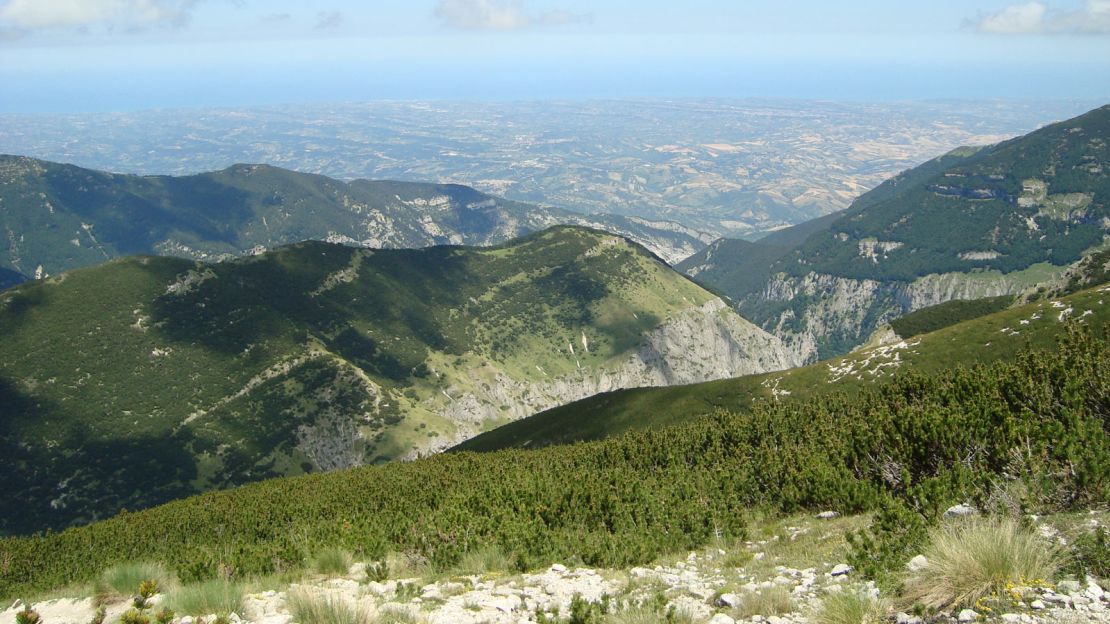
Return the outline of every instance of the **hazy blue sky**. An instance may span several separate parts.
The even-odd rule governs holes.
[[[978,97],[1110,97],[1110,0],[776,0],[400,0],[303,2],[247,0],[0,0],[0,111],[68,111],[388,98],[520,98],[642,96],[734,96],[875,99]]]

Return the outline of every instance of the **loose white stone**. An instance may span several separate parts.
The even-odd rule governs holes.
[[[960,611],[957,618],[959,622],[971,622],[977,619],[979,614],[975,611],[971,609],[965,609]]]
[[[1040,600],[1034,600],[1030,605],[1031,608],[1035,610],[1043,610],[1047,607],[1044,602]]]
[[[927,558],[923,555],[919,554],[911,559],[907,564],[907,569],[912,572],[917,572],[927,567],[929,563]]]
[[[725,614],[720,613],[716,614],[710,619],[708,624],[735,624],[736,620]]]
[[[834,566],[830,572],[830,575],[834,577],[846,575],[852,571],[852,567],[847,564],[842,563]]]
[[[734,607],[740,604],[740,598],[737,594],[731,593],[724,593],[716,600],[717,606],[724,607]]]
[[[959,517],[977,514],[977,511],[975,508],[965,504],[959,504],[948,508],[945,512],[945,517]]]
[[[816,515],[816,518],[826,520],[835,518],[841,515],[837,512],[832,510],[826,510],[828,511],[823,511]]]

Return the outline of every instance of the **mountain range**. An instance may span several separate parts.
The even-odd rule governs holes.
[[[713,237],[671,222],[612,215],[591,216],[497,198],[464,186],[365,180],[349,182],[262,165],[235,165],[220,171],[178,177],[121,175],[18,156],[0,156],[0,287],[128,255],[157,253],[201,260],[214,260],[252,253],[305,240],[322,240],[375,248],[408,248],[442,244],[490,245],[561,223],[594,227],[629,236],[672,263],[695,252]]]
[[[617,388],[686,383],[786,368],[796,364],[779,341],[738,316],[719,298],[678,273],[637,243],[596,230],[559,226],[504,245],[482,248],[443,246],[412,250],[377,250],[311,241],[217,264],[167,257],[135,256],[19,285],[0,294],[0,383],[0,451],[7,459],[0,470],[0,496],[10,503],[0,529],[15,533],[62,527],[204,491],[260,479],[409,458],[445,448],[485,430],[556,405]]]
[[[733,299],[740,313],[783,339],[799,358],[811,360],[842,354],[865,341],[879,326],[902,314],[949,300],[1016,294],[1059,283],[1069,266],[1107,243],[1110,221],[1110,106],[1104,106],[1081,116],[993,146],[958,149],[901,174],[859,197],[847,210],[779,232],[760,241],[719,240],[676,267]]]

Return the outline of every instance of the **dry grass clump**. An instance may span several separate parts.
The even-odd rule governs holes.
[[[291,590],[287,595],[286,605],[294,620],[300,624],[376,624],[377,620],[372,618],[366,610],[349,604],[345,601],[335,596],[314,593],[303,590]]]
[[[811,616],[811,620],[817,624],[879,624],[883,619],[888,609],[887,603],[863,591],[845,591],[829,594],[822,599],[820,607]]]
[[[1042,582],[1052,578],[1061,562],[1060,553],[1042,538],[1009,518],[965,520],[946,525],[934,531],[924,554],[928,560],[928,565],[906,577],[904,596],[908,602],[935,608],[971,605],[981,598],[1004,591],[1007,584],[1020,585]]]
[[[312,570],[319,574],[330,576],[346,576],[354,562],[352,554],[348,551],[338,548],[327,548],[317,552],[311,559],[310,564]]]
[[[164,589],[172,587],[176,580],[175,576],[160,564],[145,562],[118,564],[105,570],[97,580],[95,584],[95,593],[98,602],[103,603],[117,600],[128,599],[137,594],[142,583],[149,581],[155,582],[157,586]]]
[[[166,601],[170,608],[182,615],[203,616],[212,614],[223,615],[241,612],[244,595],[244,585],[225,580],[212,580],[181,586],[168,593]]]
[[[741,596],[740,603],[733,610],[732,616],[737,619],[749,619],[757,615],[761,615],[765,617],[780,615],[794,611],[794,602],[791,593],[779,585],[765,589],[747,592]]]

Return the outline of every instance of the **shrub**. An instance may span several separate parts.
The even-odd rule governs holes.
[[[1060,554],[1043,539],[1010,518],[997,519],[987,518],[960,521],[945,525],[933,531],[924,553],[929,563],[906,577],[904,595],[910,603],[919,603],[928,608],[956,607],[970,605],[983,597],[1003,591],[1007,584],[1021,585],[1051,579],[1060,564]]]
[[[40,614],[29,606],[25,606],[24,609],[16,613],[15,619],[17,624],[40,624],[42,620]]]
[[[370,562],[365,565],[365,571],[368,580],[380,583],[385,582],[389,577],[389,567],[387,561],[378,561],[374,562]]]
[[[244,593],[244,589],[242,585],[226,580],[211,580],[187,585],[177,588],[168,595],[167,604],[177,612],[187,615],[200,616],[212,614],[223,615],[237,612],[241,610]]]
[[[810,617],[815,624],[877,624],[881,622],[888,608],[883,601],[864,591],[855,591],[845,590],[840,592],[829,594],[822,598],[820,606]]]
[[[1084,533],[1073,540],[1067,554],[1067,560],[1064,566],[1064,571],[1083,579],[1087,575],[1102,578],[1110,577],[1110,542],[1106,529],[1100,526],[1094,532]]]
[[[779,586],[745,593],[741,598],[740,604],[733,609],[733,617],[740,619],[749,619],[757,615],[761,615],[765,617],[779,615],[792,612],[794,608],[793,598],[790,592]]]
[[[350,552],[339,548],[326,548],[318,552],[312,557],[311,564],[311,568],[317,573],[330,576],[344,576],[348,573],[353,562],[353,558]]]
[[[124,612],[120,617],[120,624],[150,624],[150,618],[141,610],[137,608],[132,608]]]
[[[305,590],[292,590],[287,595],[286,605],[294,620],[300,624],[371,624],[372,620],[366,610],[352,606],[342,599],[329,595],[322,595],[311,593]]]

